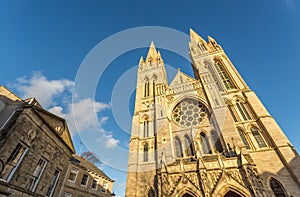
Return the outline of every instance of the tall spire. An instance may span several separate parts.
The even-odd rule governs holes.
[[[190,29],[190,40],[193,41],[199,42],[200,41],[204,43],[206,43],[206,41],[198,34],[191,28]]]
[[[157,54],[157,50],[156,49],[153,40],[150,45],[150,46],[146,59],[146,61],[154,60]]]
[[[156,50],[156,48],[153,41],[152,41],[150,45],[150,46],[145,62],[162,62],[162,60],[160,52]]]

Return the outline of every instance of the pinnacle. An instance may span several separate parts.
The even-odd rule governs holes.
[[[146,62],[150,62],[161,61],[161,55],[159,51],[157,51],[153,41],[152,41],[150,45],[149,50],[147,56],[145,60]]]
[[[144,61],[143,56],[142,55],[139,62],[139,66],[140,65],[145,62]]]
[[[198,34],[191,28],[190,29],[190,39],[196,41],[196,42],[201,41],[205,43],[207,42]]]
[[[212,37],[208,35],[208,38],[209,42],[214,41],[215,41],[213,37],[212,39]]]
[[[157,53],[153,40],[150,45],[150,46],[146,60],[149,60],[150,58],[154,59],[156,57]]]

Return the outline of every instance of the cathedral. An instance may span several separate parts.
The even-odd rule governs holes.
[[[179,70],[170,84],[168,81],[163,58],[152,42],[146,58],[140,58],[137,76],[135,108],[133,116],[128,161],[128,168],[126,190],[126,197],[287,197],[295,197],[300,196],[300,159],[298,154],[274,119],[268,112],[256,94],[248,86],[236,69],[220,45],[209,35],[207,41],[190,28],[189,54],[194,77],[189,76]]]

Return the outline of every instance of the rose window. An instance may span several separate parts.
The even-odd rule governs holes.
[[[177,125],[186,127],[197,126],[207,117],[207,111],[206,107],[203,104],[196,100],[192,99],[185,99],[181,101],[174,107],[174,108],[172,112],[172,118]]]

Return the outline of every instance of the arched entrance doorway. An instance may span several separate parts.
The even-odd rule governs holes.
[[[242,197],[242,196],[232,191],[227,192],[224,196],[225,197]]]

